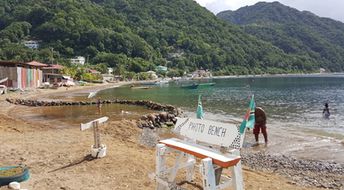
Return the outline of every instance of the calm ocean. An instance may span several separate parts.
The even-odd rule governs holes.
[[[169,85],[156,86],[152,86],[148,89],[132,89],[128,87],[123,87],[105,90],[98,93],[96,96],[105,99],[118,98],[138,100],[149,100],[176,105],[186,111],[188,115],[192,116],[196,109],[197,105],[198,95],[202,95],[203,106],[206,113],[206,118],[220,120],[240,120],[243,116],[248,106],[250,96],[254,93],[255,97],[256,105],[263,108],[266,112],[268,117],[268,124],[275,126],[288,127],[296,129],[300,128],[305,129],[315,129],[344,136],[344,75],[307,75],[303,76],[254,77],[240,78],[215,79],[202,82],[212,82],[217,83],[213,86],[194,89],[183,88],[181,87],[193,82],[170,83]],[[326,102],[329,104],[331,115],[329,120],[322,118],[322,111]]]

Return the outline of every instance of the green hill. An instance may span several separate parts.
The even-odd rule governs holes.
[[[260,39],[269,42],[283,50],[286,53],[290,55],[299,55],[309,57],[315,60],[317,60],[321,67],[325,68],[332,71],[343,71],[344,65],[344,23],[327,18],[321,18],[312,13],[305,11],[299,11],[277,2],[269,3],[260,2],[252,6],[248,6],[241,8],[236,11],[225,11],[218,14],[218,17],[233,24],[240,25],[248,33],[255,36]]]
[[[192,71],[198,68],[214,70],[218,74],[246,74],[300,72],[311,72],[320,68],[317,60],[307,54],[295,54],[289,55],[270,43],[260,40],[253,36],[247,34],[239,27],[222,21],[192,0],[62,0],[57,1],[47,0],[36,0],[34,4],[29,0],[2,0],[0,4],[0,60],[17,60],[26,61],[35,59],[46,62],[68,62],[68,58],[79,55],[87,57],[90,63],[104,63],[121,71],[125,70],[136,72],[146,71],[152,69],[157,65],[165,65],[173,69],[174,75],[180,75],[186,71]],[[22,41],[31,39],[38,40],[41,48],[34,50],[24,47]]]

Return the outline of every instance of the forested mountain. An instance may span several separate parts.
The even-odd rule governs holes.
[[[344,23],[327,18],[321,18],[312,13],[305,11],[299,11],[277,2],[269,3],[261,2],[252,6],[248,6],[241,8],[236,11],[225,11],[218,14],[217,16],[222,19],[231,23],[241,25],[244,30],[248,33],[268,42],[270,42],[281,49],[286,53],[290,55],[297,55],[309,57],[318,61],[321,66],[322,67],[332,71],[343,71],[344,65]]]
[[[26,61],[35,59],[46,62],[58,61],[65,62],[71,57],[81,55],[89,58],[89,63],[105,63],[121,72],[126,71],[140,72],[153,69],[155,65],[167,65],[177,75],[200,68],[213,70],[218,74],[280,73],[293,72],[311,72],[320,68],[317,56],[311,56],[307,53],[296,53],[289,55],[270,43],[265,42],[245,33],[240,27],[222,21],[192,0],[61,0],[57,1],[49,0],[22,0],[1,0],[0,5],[0,60],[17,60]],[[40,40],[40,49],[34,50],[24,47],[22,42],[29,39]],[[319,48],[323,48],[323,44],[319,44]],[[330,55],[337,51],[330,51]]]

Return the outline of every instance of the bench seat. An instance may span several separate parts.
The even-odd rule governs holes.
[[[194,143],[188,142],[175,138],[170,138],[172,139],[168,139],[159,141],[159,143],[164,144],[168,147],[181,151],[194,156],[201,159],[207,158],[211,158],[214,164],[215,164],[224,168],[227,168],[235,165],[240,161],[241,157],[236,155],[229,155],[231,154],[224,155],[220,152],[209,148],[204,146],[199,145]]]

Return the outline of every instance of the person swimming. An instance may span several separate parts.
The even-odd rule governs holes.
[[[325,119],[329,119],[330,115],[330,113],[328,103],[325,103],[325,108],[323,110],[323,116]]]

